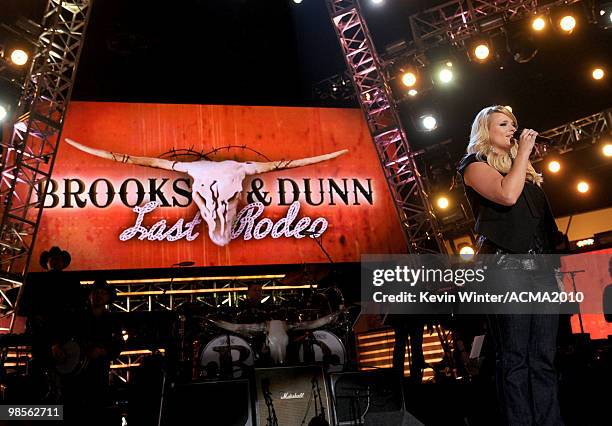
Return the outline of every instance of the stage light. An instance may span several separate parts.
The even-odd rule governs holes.
[[[603,69],[601,68],[594,68],[592,72],[592,78],[596,80],[601,80],[605,75],[605,73]]]
[[[538,32],[543,30],[546,26],[546,22],[544,18],[540,17],[536,17],[536,18],[532,20],[532,26],[533,30],[538,31]]]
[[[382,4],[384,0],[372,0],[370,1],[374,4]]]
[[[523,31],[513,32],[512,33],[508,32],[505,33],[506,43],[506,49],[516,63],[526,63],[532,60],[538,53],[537,43],[534,35],[530,31],[524,30]]]
[[[437,126],[437,122],[436,118],[432,115],[425,115],[421,117],[421,123],[423,127],[426,131],[430,131],[434,130]]]
[[[593,238],[590,238],[586,239],[577,241],[576,246],[580,248],[585,246],[594,245],[594,240]]]
[[[449,207],[449,202],[448,198],[444,196],[440,196],[437,200],[436,202],[437,206],[441,209],[445,209]]]
[[[612,29],[612,2],[606,2],[600,4],[599,16],[597,20],[598,25],[605,30]]]
[[[555,173],[559,172],[559,171],[561,167],[560,163],[557,161],[552,161],[548,163],[548,168],[550,172]]]
[[[7,108],[3,105],[0,105],[0,121],[3,121],[6,117],[8,114]]]
[[[488,45],[484,43],[480,43],[475,47],[473,52],[475,57],[480,61],[484,61],[488,58],[490,54],[490,50]]]
[[[303,0],[294,0],[292,1],[296,4],[298,4],[302,3]]]
[[[473,247],[469,245],[464,245],[464,246],[460,248],[460,255],[464,256],[465,255],[473,255],[475,252]]]
[[[405,72],[402,77],[402,83],[407,87],[413,87],[417,82],[417,78],[415,73],[408,71],[410,72]]]
[[[589,191],[589,186],[587,182],[582,181],[577,184],[577,190],[581,193],[585,193]]]
[[[411,89],[408,91],[408,95],[412,97],[416,96],[418,93],[419,92],[415,89]]]
[[[608,157],[611,157],[612,155],[612,144],[608,143],[607,143],[603,146],[602,150],[603,154]]]
[[[560,20],[559,24],[561,29],[567,33],[571,33],[575,28],[576,26],[576,22],[575,18],[571,15],[566,15]]]
[[[434,83],[443,84],[447,84],[451,82],[454,78],[453,67],[453,63],[448,60],[444,60],[433,64],[431,68],[432,72],[431,73],[432,79],[431,79]],[[469,52],[472,52],[471,48]]]
[[[12,63],[18,66],[22,66],[26,64],[29,58],[29,55],[24,50],[20,49],[15,49],[10,53],[10,58]]]
[[[438,80],[442,83],[446,84],[452,81],[453,79],[453,73],[451,69],[447,67],[443,67],[438,73]]]

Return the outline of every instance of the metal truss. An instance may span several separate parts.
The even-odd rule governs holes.
[[[142,365],[146,357],[154,355],[165,355],[165,349],[161,348],[154,351],[145,349],[141,350],[130,350],[122,351],[118,357],[115,360],[111,361],[109,376],[111,381],[115,378],[124,383],[129,383],[131,379],[131,369]]]
[[[15,121],[11,139],[1,144],[0,211],[2,221],[0,225],[0,292],[23,284],[28,267],[42,212],[42,205],[39,201],[39,191],[45,188],[51,176],[67,108],[71,95],[85,31],[89,20],[91,0],[48,0],[44,14],[36,53],[33,57],[32,64],[25,80],[18,106],[18,117]]]
[[[317,284],[289,285],[284,285],[278,281],[283,275],[244,280],[227,277],[213,280],[193,278],[171,280],[109,280],[108,282],[117,289],[117,298],[110,307],[110,311],[121,312],[176,310],[187,304],[199,304],[218,308],[226,307],[230,308],[239,306],[243,300],[249,284],[256,283],[263,286],[264,298],[269,297],[275,303],[280,303],[291,293],[317,288]]]
[[[560,0],[545,2],[534,0],[454,0],[428,9],[415,14],[409,17],[409,21],[411,33],[411,41],[393,55],[391,62],[401,56],[419,56],[428,50],[445,44],[449,44],[457,48],[464,48],[467,41],[481,34],[499,31],[510,22],[521,20],[531,15],[547,11],[559,5],[566,5],[574,3],[579,0]]]
[[[595,144],[603,135],[610,135],[612,131],[612,107],[605,110],[556,127],[541,133],[541,136],[552,140],[552,144],[543,146],[532,158],[532,162],[536,162],[541,160],[548,154],[555,152],[562,154],[573,150],[577,145],[586,144]]]
[[[386,180],[400,220],[409,253],[431,253],[446,252],[437,224],[436,218],[414,159],[415,154],[411,148],[394,102],[390,86],[374,48],[370,34],[356,0],[327,0],[328,10],[345,58],[348,72],[353,82],[357,96],[384,171]]]
[[[332,100],[345,101],[354,99],[356,95],[355,94],[351,79],[347,72],[334,75],[328,78],[314,84],[312,90],[313,99],[328,100]]]

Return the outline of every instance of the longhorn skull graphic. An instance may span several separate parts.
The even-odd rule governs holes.
[[[268,162],[240,162],[228,160],[218,162],[203,160],[188,162],[173,161],[157,158],[132,156],[89,147],[67,138],[66,142],[78,149],[95,156],[123,163],[132,164],[175,171],[187,174],[192,178],[192,196],[204,220],[208,226],[209,237],[216,245],[223,246],[227,245],[231,239],[231,228],[237,213],[237,208],[242,190],[242,185],[246,176],[258,174],[285,169],[305,166],[329,160],[347,153],[347,149],[323,155],[295,160],[284,160]]]
[[[221,328],[234,333],[243,335],[248,337],[255,334],[265,332],[266,336],[266,343],[270,350],[270,354],[273,360],[277,364],[285,363],[287,346],[289,342],[289,338],[287,332],[293,330],[311,330],[323,327],[337,318],[339,314],[339,311],[311,321],[304,321],[296,323],[290,323],[280,320],[272,320],[260,323],[234,323],[222,320],[214,319],[207,319],[212,323]]]

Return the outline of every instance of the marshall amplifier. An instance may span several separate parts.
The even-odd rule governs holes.
[[[269,368],[255,369],[255,383],[257,395],[256,406],[256,425],[261,426],[276,424],[283,426],[298,426],[307,425],[317,416],[323,416],[332,425],[330,400],[325,377],[321,368],[316,366]]]

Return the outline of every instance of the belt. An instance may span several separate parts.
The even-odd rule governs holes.
[[[538,253],[536,253],[535,249],[530,249],[527,254],[514,254],[496,245],[482,235],[477,239],[477,254],[485,254],[494,255],[494,257],[491,261],[501,269],[510,270],[527,270],[531,271],[543,269],[542,265],[538,263]]]

